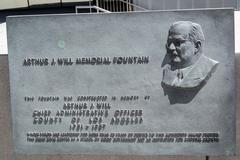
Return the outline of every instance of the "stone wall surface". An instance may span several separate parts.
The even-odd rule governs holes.
[[[207,157],[191,156],[126,156],[112,155],[108,156],[100,155],[102,156],[94,155],[24,155],[14,154],[12,142],[11,121],[10,105],[9,82],[9,77],[8,62],[7,55],[0,55],[0,113],[0,160],[66,160],[123,160],[203,160]],[[209,157],[210,160],[240,160],[240,54],[236,54],[236,68],[237,90],[237,108],[236,112],[237,116],[237,124],[236,122],[237,128],[237,155],[233,157]]]

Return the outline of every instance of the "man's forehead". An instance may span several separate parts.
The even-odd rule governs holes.
[[[184,40],[188,39],[188,35],[178,34],[169,34],[168,39],[175,39]]]
[[[181,23],[179,24],[174,25],[170,28],[169,33],[169,35],[175,35],[173,36],[178,35],[182,35],[186,36],[190,33],[191,29],[192,28],[190,24],[186,23]]]

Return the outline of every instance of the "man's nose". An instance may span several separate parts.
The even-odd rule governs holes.
[[[172,50],[176,50],[176,48],[174,44],[172,43],[169,45],[169,49]]]

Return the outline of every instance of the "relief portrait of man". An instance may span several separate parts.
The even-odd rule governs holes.
[[[203,49],[205,38],[201,27],[199,24],[188,21],[179,21],[172,24],[169,29],[168,34],[166,45],[166,54],[162,64],[163,71],[162,86],[164,90],[164,94],[168,96],[170,104],[181,103],[189,103],[207,82],[215,71],[219,63],[216,61],[208,57],[204,54]]]
[[[203,47],[205,39],[201,26],[199,24],[188,21],[180,21],[173,23],[169,30],[168,35],[166,46],[166,52],[165,62],[163,65],[163,76],[162,83],[170,87],[180,88],[185,89],[190,89],[205,84],[212,74],[216,69],[218,65],[218,62],[205,56],[203,52]]]

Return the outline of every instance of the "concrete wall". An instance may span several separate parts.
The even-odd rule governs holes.
[[[232,7],[237,8],[237,0],[133,0],[133,4],[134,3],[142,7],[144,7],[147,9],[153,10],[172,9],[182,9],[201,8],[215,8]]]
[[[90,1],[88,0],[61,0],[63,1],[59,0],[0,0],[0,10],[8,9],[21,8],[27,8],[30,4],[30,6],[34,5],[51,4],[59,4],[60,6],[60,2],[64,3],[75,2],[81,2]]]
[[[4,9],[15,8],[20,8],[27,7],[28,5],[27,0],[1,0],[0,3],[0,10]]]
[[[234,30],[235,34],[235,53],[240,53],[240,11],[235,11],[234,18],[235,28],[235,32]]]
[[[203,160],[207,159],[203,156],[202,157],[192,156],[184,157],[186,156],[113,156],[115,155],[110,156],[106,156],[100,155],[102,156],[94,155],[95,156],[87,155],[18,155],[14,153],[12,140],[11,123],[10,105],[9,82],[9,75],[7,55],[0,55],[0,160]],[[237,73],[236,71],[237,85],[238,91],[236,96],[237,96],[237,136],[237,156],[233,157],[210,157],[209,160],[240,160],[240,54],[236,54],[236,67]]]
[[[229,7],[240,8],[238,7],[237,6],[237,1],[240,1],[238,0],[133,0],[133,3],[152,10],[152,9],[156,10],[163,9],[179,9],[200,8],[216,8]],[[0,10],[4,9],[17,8],[21,8],[28,7],[28,3],[29,1],[29,5],[50,4],[54,4],[59,3],[60,5],[61,0],[0,0]],[[62,0],[62,3],[89,1],[87,0]]]

